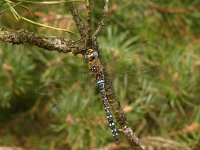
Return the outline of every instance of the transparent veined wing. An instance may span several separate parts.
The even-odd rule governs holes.
[[[154,50],[154,51],[158,50],[158,47],[156,43],[150,43],[146,41],[144,42],[140,42],[136,44],[135,45],[132,49],[128,49],[115,51],[107,52],[107,54],[103,54],[103,57],[108,59],[106,61],[107,69],[108,71],[111,76],[116,76],[123,77],[128,75],[131,78],[141,78],[146,77],[150,80],[153,80],[158,78],[160,74],[161,70],[160,66],[158,66],[154,60],[151,60],[151,58],[145,58],[145,53],[149,51]],[[112,58],[109,58],[105,55],[108,55]]]
[[[56,90],[60,90],[60,91],[64,89],[65,88],[70,89],[68,90],[73,89],[72,85],[70,84],[71,80],[76,81],[77,81],[75,85],[73,86],[78,86],[82,84],[80,83],[83,79],[87,80],[93,77],[91,75],[88,70],[87,73],[82,71],[83,72],[78,75],[76,74],[72,74],[71,76],[61,77],[58,79],[53,79],[42,81],[42,83],[38,85],[35,89],[35,93],[38,94],[43,95],[47,95],[51,96],[55,94],[56,92]]]
[[[88,70],[86,74],[86,72],[82,71],[82,73],[78,74],[73,74],[72,77],[67,76],[63,78],[49,80],[43,81],[40,85],[35,88],[35,93],[43,96],[47,96],[51,97],[51,101],[49,107],[49,117],[61,115],[65,113],[66,114],[72,108],[74,108],[79,105],[80,102],[75,101],[76,97],[78,96],[79,92],[82,92],[82,85],[87,83],[85,82],[90,81],[90,82],[86,84],[90,84],[93,83],[89,80],[92,80],[93,79]],[[72,79],[74,81],[75,81],[72,85],[71,83]],[[83,105],[80,107],[83,108]],[[75,106],[71,106],[74,105],[76,105]]]
[[[56,116],[57,116],[68,113],[69,112],[71,108],[75,108],[71,105],[75,104],[73,105],[79,105],[77,104],[72,103],[69,101],[75,101],[77,98],[80,91],[77,89],[75,90],[73,92],[73,90],[66,93],[61,93],[59,97],[58,98],[59,100],[50,104],[49,109],[49,113],[48,113],[49,115],[47,116],[51,117],[55,115]]]

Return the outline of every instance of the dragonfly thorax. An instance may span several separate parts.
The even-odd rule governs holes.
[[[88,49],[85,53],[85,58],[88,64],[89,69],[92,73],[93,75],[96,79],[97,80],[104,78],[102,77],[103,75],[103,66],[99,57],[98,52],[92,49]]]

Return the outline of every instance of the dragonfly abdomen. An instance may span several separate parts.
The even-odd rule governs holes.
[[[115,140],[116,144],[120,143],[119,142],[118,133],[114,122],[113,119],[112,112],[111,114],[110,108],[108,102],[108,100],[106,96],[105,83],[105,81],[103,80],[98,80],[97,83],[98,84],[100,88],[100,92],[101,94],[104,107],[106,114],[109,124],[110,128],[112,132],[112,134]]]

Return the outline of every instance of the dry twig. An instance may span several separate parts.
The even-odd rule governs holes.
[[[200,7],[188,7],[178,8],[166,7],[154,4],[150,4],[148,7],[152,9],[154,9],[162,13],[175,14],[192,13],[195,12],[200,12]]]
[[[67,4],[67,5],[70,10],[74,20],[76,24],[78,30],[81,36],[82,37],[84,37],[82,38],[86,37],[86,28],[85,24],[82,19],[75,3],[74,2],[70,2],[68,3]]]
[[[92,9],[93,1],[91,0],[87,0],[87,3],[86,4],[88,17],[86,18],[88,18],[87,21],[87,36],[90,38],[92,38],[92,33],[93,29],[92,26],[93,28],[92,19]]]
[[[99,37],[97,36],[102,32],[103,28],[105,25],[106,20],[108,15],[108,12],[109,0],[104,0],[104,6],[102,14],[101,19],[97,28],[93,36],[95,37]]]

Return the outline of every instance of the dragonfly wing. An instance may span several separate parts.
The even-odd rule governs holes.
[[[55,103],[51,104],[49,107],[49,117],[55,116],[59,116],[63,114],[66,115],[67,112],[71,110],[69,109],[73,106],[72,105],[71,101],[76,98],[79,93],[79,91],[77,88],[76,90],[63,94],[59,97],[59,100]]]
[[[122,70],[121,70],[115,73],[114,76],[122,77],[126,75],[127,77],[127,75],[131,77],[142,78],[148,78],[149,80],[153,80],[157,79],[160,75],[161,69],[159,66],[146,66],[144,67],[134,67],[130,68],[132,67]]]
[[[73,74],[70,76],[60,77],[57,79],[52,79],[44,81],[37,87],[35,89],[35,93],[38,94],[43,95],[47,95],[51,96],[55,94],[57,89],[58,91],[59,89],[59,91],[63,89],[71,89],[72,87],[71,85],[73,84],[72,81],[74,81],[74,84],[78,82],[80,81],[84,81],[86,79],[91,78],[91,76],[88,72],[88,70],[86,74],[86,71],[83,71],[78,74]]]
[[[145,53],[149,51],[153,51],[158,50],[158,44],[156,43],[151,43],[147,41],[142,41],[144,42],[138,42],[134,44],[135,45],[130,48],[126,49],[122,49],[118,50],[119,49],[113,50],[114,49],[109,50],[109,49],[106,51],[102,51],[102,55],[105,61],[109,64],[114,64],[121,61],[126,61],[126,62],[135,60],[137,58],[141,56]]]
[[[138,78],[143,77],[149,77],[149,79],[156,79],[159,77],[161,69],[157,64],[156,66],[154,61],[147,58],[144,58],[144,53],[152,50],[156,51],[158,48],[157,44],[145,42],[143,42],[135,45],[133,49],[119,51],[116,55],[115,53],[117,52],[113,52],[114,54],[112,60],[113,61],[108,61],[108,67],[107,67],[110,74],[114,76],[121,76],[123,77],[124,75],[137,76]]]
[[[35,92],[36,94],[45,95],[53,95],[54,91],[54,85],[55,85],[57,81],[55,80],[50,80],[42,82],[39,86],[35,88]]]

